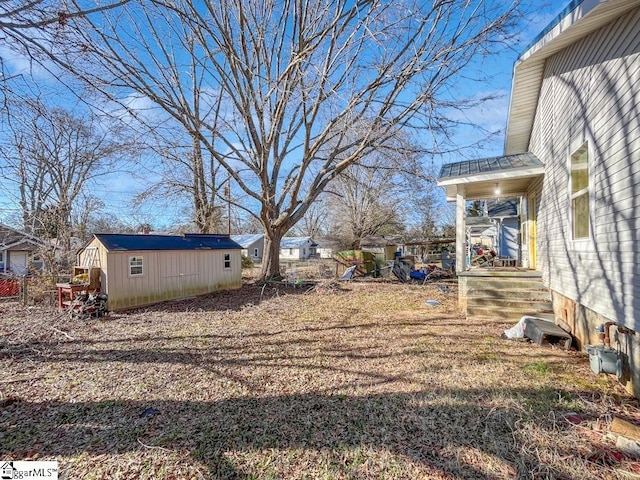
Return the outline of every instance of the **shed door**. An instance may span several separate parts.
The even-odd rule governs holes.
[[[200,282],[197,268],[195,255],[189,253],[179,252],[172,252],[160,257],[160,279],[164,298],[180,298],[192,294],[196,285]]]

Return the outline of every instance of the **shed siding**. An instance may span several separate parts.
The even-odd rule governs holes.
[[[548,59],[529,147],[546,165],[538,219],[538,267],[542,270],[544,280],[550,288],[603,316],[640,331],[640,283],[637,257],[640,252],[640,57],[640,9],[636,9]],[[575,241],[571,238],[568,160],[571,153],[588,141],[591,197],[591,239]]]
[[[226,250],[197,250],[195,251],[140,251],[110,252],[108,265],[109,277],[108,292],[110,309],[118,309],[150,304],[162,301],[187,297],[224,289],[241,288],[241,262],[240,251]],[[133,256],[143,256],[143,276],[129,276],[129,259]],[[230,254],[231,269],[224,269],[224,254]]]
[[[219,290],[237,288],[241,288],[241,260],[240,251],[234,250],[157,251],[118,251],[108,252],[102,243],[95,238],[86,247],[98,247],[102,289],[109,297],[109,309],[114,310],[152,304],[157,302],[213,292]],[[129,259],[133,256],[143,256],[143,276],[129,276]],[[225,269],[224,263],[225,253],[230,255],[231,269]],[[78,261],[82,264],[86,256],[86,249],[80,253]]]

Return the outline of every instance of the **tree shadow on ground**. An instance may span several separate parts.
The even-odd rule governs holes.
[[[361,397],[308,394],[285,396],[232,398],[209,402],[163,400],[150,402],[118,400],[96,402],[47,401],[39,403],[17,400],[5,406],[0,413],[0,454],[4,458],[22,459],[35,453],[43,457],[56,458],[64,456],[114,454],[155,448],[189,452],[193,460],[206,467],[210,478],[256,478],[268,468],[242,463],[237,456],[259,451],[289,451],[289,456],[310,451],[310,458],[324,463],[326,472],[332,476],[357,476],[367,457],[349,456],[355,448],[365,452],[389,452],[426,474],[442,478],[479,479],[529,477],[532,470],[545,471],[553,478],[565,478],[550,465],[540,465],[539,459],[523,453],[523,448],[513,432],[514,425],[523,419],[520,409],[490,407],[490,402],[478,402],[478,398],[490,398],[495,392],[476,390],[449,391],[367,395]],[[538,402],[541,395],[559,395],[555,391],[550,393],[532,389],[513,392],[524,404]],[[489,458],[502,469],[502,473],[488,470],[474,459]]]
[[[343,283],[333,282],[305,283],[299,286],[284,282],[271,282],[267,283],[249,282],[243,284],[239,290],[226,290],[180,299],[162,302],[147,306],[120,310],[111,313],[110,318],[118,318],[122,316],[151,312],[176,313],[188,311],[239,311],[249,306],[256,305],[271,299],[287,295],[304,295],[314,289],[330,288],[333,293],[350,291]]]

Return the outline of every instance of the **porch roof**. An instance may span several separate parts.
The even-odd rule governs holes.
[[[436,185],[445,187],[447,200],[451,201],[455,200],[458,185],[464,185],[466,198],[496,198],[496,184],[500,191],[499,196],[503,198],[517,196],[524,194],[532,178],[544,175],[544,165],[533,153],[525,153],[470,160],[443,165]]]

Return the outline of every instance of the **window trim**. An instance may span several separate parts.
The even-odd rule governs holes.
[[[252,255],[256,258],[259,257],[259,250],[256,246],[254,249],[254,255]]]
[[[128,256],[128,277],[140,277],[144,276],[144,256],[140,255]],[[140,273],[133,273],[132,270],[134,268],[140,267]],[[135,261],[139,261],[139,265],[133,265],[132,262]]]
[[[592,225],[592,213],[593,203],[594,181],[592,165],[592,153],[589,140],[585,139],[578,143],[573,143],[567,160],[568,180],[567,188],[568,200],[568,226],[570,238],[574,246],[578,247],[583,246],[587,246],[591,243]],[[587,235],[582,237],[575,237],[575,226],[574,201],[579,198],[586,195],[588,201],[587,214]],[[587,172],[587,186],[574,193],[573,188],[572,168],[574,159],[585,152],[587,156],[586,166]]]
[[[231,254],[229,253],[225,253],[223,257],[223,260],[224,270],[231,270]]]

